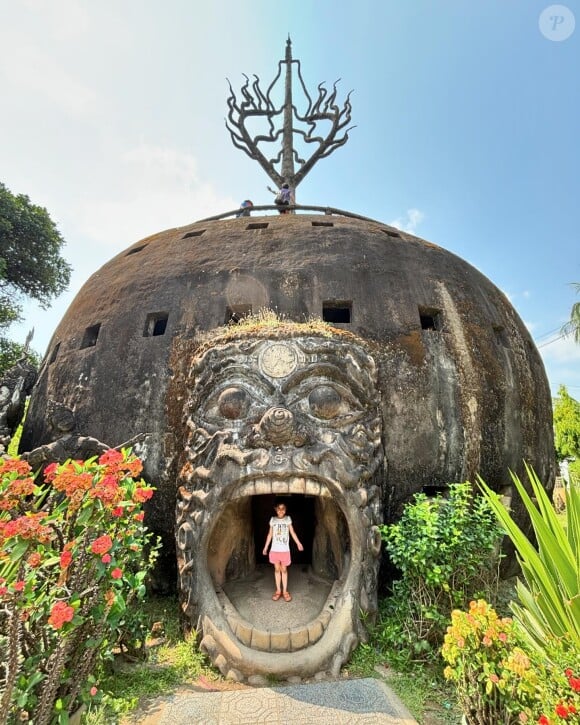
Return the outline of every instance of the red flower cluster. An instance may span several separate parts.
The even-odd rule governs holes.
[[[66,622],[71,622],[74,616],[74,608],[61,601],[54,604],[51,610],[51,613],[48,619],[48,623],[56,629],[61,629]]]
[[[92,543],[91,547],[91,551],[96,554],[101,555],[106,554],[112,547],[113,543],[111,537],[106,534],[98,538]]]
[[[565,670],[565,674],[568,680],[569,684],[571,688],[574,692],[580,692],[580,677],[575,677],[572,669],[569,668]]]
[[[72,554],[69,550],[65,550],[61,553],[60,558],[60,567],[64,569],[68,567],[71,563],[73,559]]]
[[[153,493],[153,488],[139,487],[135,489],[132,499],[136,503],[144,503],[152,497]]]
[[[135,456],[126,459],[123,453],[114,449],[109,449],[102,454],[98,460],[99,465],[105,466],[105,470],[106,474],[118,475],[119,474],[123,477],[127,477],[135,478],[142,472],[143,468],[141,461]]]
[[[578,714],[578,710],[574,703],[571,699],[567,701],[561,700],[555,705],[554,713],[558,719],[568,720],[572,716]],[[572,668],[567,668],[564,673],[573,692],[576,693],[580,692],[580,677],[576,677]],[[552,725],[552,722],[549,717],[544,714],[542,714],[537,721],[538,725]],[[573,722],[577,722],[577,719],[573,718]]]

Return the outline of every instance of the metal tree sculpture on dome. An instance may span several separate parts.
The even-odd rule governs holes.
[[[319,159],[329,156],[335,149],[346,143],[351,119],[350,92],[341,110],[336,102],[336,81],[330,94],[322,82],[318,86],[318,97],[313,101],[307,90],[301,74],[300,61],[292,58],[291,41],[288,37],[284,60],[279,61],[277,74],[265,93],[261,90],[259,77],[255,75],[253,83],[244,73],[246,81],[241,90],[241,101],[237,98],[229,81],[228,113],[226,124],[234,145],[245,152],[250,158],[257,160],[273,182],[279,187],[286,181],[294,191]],[[297,75],[308,105],[305,112],[301,114],[294,103],[292,84],[292,64],[297,66]],[[285,65],[285,91],[283,105],[276,106],[272,98],[272,92],[282,75]],[[307,148],[311,144],[314,151],[308,159],[302,158],[294,146],[295,136],[299,136]],[[247,125],[257,120],[266,120],[268,132],[252,136]],[[269,158],[258,148],[262,144],[279,144],[281,137],[281,145],[276,156]],[[317,132],[321,122],[330,122],[330,129],[324,137]],[[276,128],[275,120],[282,116],[282,128]]]

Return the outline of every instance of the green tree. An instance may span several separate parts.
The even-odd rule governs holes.
[[[580,344],[580,302],[575,302],[571,308],[570,319],[562,328],[562,333],[566,335],[573,335],[575,342]],[[578,294],[580,291],[580,283],[572,283]]]
[[[14,195],[4,184],[0,183],[0,373],[16,361],[22,353],[22,346],[7,339],[6,332],[11,323],[20,319],[22,299],[27,298],[35,300],[44,308],[49,307],[52,300],[67,288],[70,279],[71,267],[61,256],[60,252],[65,242],[46,209],[32,203],[25,194]]]
[[[570,396],[565,386],[561,385],[558,390],[558,394],[553,403],[554,415],[555,449],[559,460],[569,457],[580,457],[580,403]]]

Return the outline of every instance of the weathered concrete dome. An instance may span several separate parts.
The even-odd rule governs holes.
[[[542,362],[529,334],[509,301],[483,274],[445,249],[377,222],[345,215],[291,214],[199,222],[149,236],[113,258],[84,284],[53,335],[30,405],[21,447],[26,451],[56,438],[46,421],[47,402],[53,400],[74,410],[77,430],[115,446],[143,432],[147,432],[145,477],[159,488],[149,514],[149,524],[172,540],[175,516],[178,447],[183,435],[174,430],[179,415],[171,410],[181,395],[169,386],[180,344],[252,310],[268,307],[296,322],[319,316],[369,342],[376,365],[385,462],[383,508],[385,521],[394,520],[413,493],[481,475],[495,490],[505,490],[509,483],[508,468],[521,473],[523,459],[532,463],[541,478],[550,486],[554,473],[550,394]]]

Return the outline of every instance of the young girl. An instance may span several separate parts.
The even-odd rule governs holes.
[[[268,560],[276,567],[274,573],[276,590],[272,598],[275,602],[282,597],[287,603],[293,598],[287,590],[288,576],[287,568],[291,563],[289,543],[289,537],[292,537],[299,551],[303,551],[303,547],[293,528],[291,518],[286,515],[286,505],[282,502],[278,502],[273,506],[277,516],[271,517],[269,530],[263,551],[263,555],[267,555],[268,545],[272,542]]]

